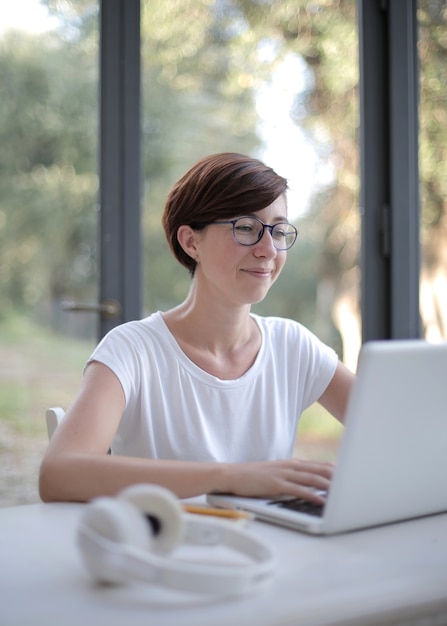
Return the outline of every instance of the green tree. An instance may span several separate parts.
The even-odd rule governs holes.
[[[340,344],[338,305],[347,301],[353,318],[358,316],[359,213],[358,208],[358,82],[356,0],[255,2],[251,0],[162,0],[142,3],[144,204],[146,311],[170,306],[186,293],[190,278],[171,257],[159,223],[168,187],[197,159],[207,153],[229,150],[258,154],[261,148],[256,105],[257,92],[291,53],[305,60],[309,78],[306,89],[297,91],[291,114],[297,126],[304,130],[330,176],[316,188],[308,210],[297,222],[302,234],[280,281],[259,310],[301,319],[334,345]],[[42,38],[13,33],[0,39],[0,261],[0,270],[4,307],[34,306],[63,296],[68,284],[85,300],[96,288],[95,242],[97,177],[96,173],[98,54],[97,1],[44,0],[48,7],[60,18],[60,29]],[[421,168],[424,211],[423,240],[428,279],[439,276],[439,268],[445,267],[446,124],[445,1],[419,1],[421,75]]]
[[[0,82],[2,89],[0,109],[0,273],[3,297],[3,313],[12,307],[27,308],[41,306],[64,293],[67,283],[82,292],[91,290],[95,274],[95,237],[97,178],[96,172],[97,94],[97,72],[94,54],[85,54],[86,42],[67,41],[56,34],[32,36],[12,31],[0,40]]]

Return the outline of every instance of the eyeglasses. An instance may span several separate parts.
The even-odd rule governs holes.
[[[272,238],[274,247],[278,250],[286,250],[292,247],[296,240],[298,235],[297,229],[291,224],[287,222],[283,222],[272,225],[265,224],[255,217],[244,216],[233,220],[224,220],[212,222],[212,224],[232,224],[233,237],[236,242],[241,245],[248,246],[254,245],[262,239],[265,229],[269,230]]]

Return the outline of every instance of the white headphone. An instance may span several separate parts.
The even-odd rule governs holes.
[[[264,544],[247,532],[234,526],[233,522],[214,519],[198,520],[196,515],[184,513],[177,498],[167,489],[154,485],[135,485],[126,489],[115,498],[96,498],[87,505],[80,522],[77,539],[82,559],[88,571],[97,582],[112,584],[123,584],[132,580],[138,580],[156,585],[189,592],[225,595],[251,592],[271,579],[275,568],[275,561],[271,552]],[[181,542],[207,546],[224,545],[248,557],[252,561],[244,565],[188,562],[167,557]]]

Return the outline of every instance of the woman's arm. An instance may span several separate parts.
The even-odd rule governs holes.
[[[333,470],[331,464],[301,461],[297,459],[244,463],[185,462],[181,461],[157,460],[111,455],[107,454],[124,410],[125,400],[122,388],[115,374],[103,364],[93,362],[88,366],[79,395],[54,433],[41,465],[39,481],[40,497],[45,501],[86,501],[101,495],[115,495],[126,486],[137,483],[155,483],[166,487],[181,497],[190,497],[214,491],[234,493],[247,496],[276,496],[282,494],[289,494],[319,502],[321,498],[313,492],[312,488],[327,490]]]
[[[120,422],[125,406],[125,397],[119,380],[109,368],[99,362],[93,362],[87,367],[81,389],[76,399],[55,431],[41,465],[39,481],[40,497],[45,501],[63,500],[74,501],[85,501],[100,495],[114,495],[128,485],[141,482],[149,482],[161,484],[181,495],[188,496],[206,492],[208,485],[218,483],[216,475],[218,468],[217,464],[184,463],[111,455],[107,453]]]
[[[336,418],[343,423],[347,408],[349,397],[356,376],[339,361],[334,375],[330,383],[320,398],[318,402]]]

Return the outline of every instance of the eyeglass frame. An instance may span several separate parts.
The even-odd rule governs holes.
[[[261,241],[266,229],[269,229],[273,244],[275,248],[280,251],[285,251],[290,249],[295,243],[298,237],[299,230],[294,225],[289,222],[279,222],[273,225],[266,224],[254,215],[245,215],[231,220],[222,220],[211,222],[210,225],[215,224],[232,224],[232,230],[233,238],[237,244],[248,247],[255,245]],[[238,240],[235,233],[235,226],[238,221],[242,219],[248,219],[246,218],[256,220],[262,227],[257,240],[252,243],[243,243]],[[284,225],[290,226],[294,229],[295,237],[292,243],[285,248],[278,248],[275,244],[275,240],[273,236],[273,231],[277,226]]]

